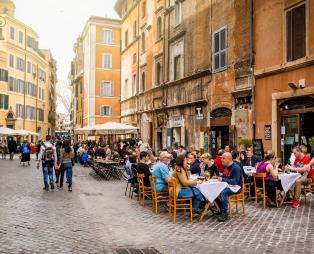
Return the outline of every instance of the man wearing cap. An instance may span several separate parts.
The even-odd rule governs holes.
[[[164,151],[159,154],[160,161],[156,163],[153,167],[153,173],[152,173],[156,178],[156,190],[157,192],[164,191],[166,188],[167,182],[169,181],[170,177],[169,169],[168,166],[171,160],[172,156],[166,151]]]

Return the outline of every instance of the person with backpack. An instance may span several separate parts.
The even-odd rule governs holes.
[[[72,180],[74,161],[74,154],[73,150],[71,146],[71,140],[64,140],[60,154],[60,160],[58,163],[57,169],[61,167],[60,184],[60,189],[63,187],[64,175],[66,171],[67,182],[68,184],[68,191],[71,192],[72,192]]]
[[[56,169],[57,165],[57,155],[55,146],[51,143],[51,137],[52,136],[48,135],[46,137],[46,141],[41,147],[37,162],[37,169],[39,169],[40,163],[41,161],[43,174],[44,184],[44,189],[45,191],[49,191],[49,184],[52,191],[54,188],[53,170],[54,166]],[[49,183],[48,182],[49,179]]]
[[[26,161],[27,163],[28,161],[28,167],[30,164],[30,146],[28,142],[26,141],[28,140],[24,140],[22,145],[21,148],[21,161],[23,164],[24,167]]]

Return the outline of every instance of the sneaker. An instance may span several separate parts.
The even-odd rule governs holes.
[[[68,191],[71,192],[72,192],[72,187],[68,187]]]
[[[43,187],[43,190],[48,191],[49,191],[49,187]]]
[[[295,200],[294,199],[292,206],[294,208],[300,207],[299,206],[299,201]]]
[[[218,218],[218,222],[224,222],[228,220],[228,214],[221,214]]]
[[[55,189],[54,188],[54,183],[52,182],[50,182],[51,190]]]

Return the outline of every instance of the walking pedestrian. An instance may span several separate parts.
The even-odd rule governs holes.
[[[52,136],[48,135],[46,137],[46,141],[41,147],[37,162],[37,169],[39,169],[40,163],[41,161],[42,166],[44,185],[44,190],[49,191],[49,185],[50,182],[50,187],[52,191],[54,188],[53,171],[53,167],[57,167],[57,157],[56,150],[55,146],[51,143],[51,137]]]
[[[21,148],[21,161],[23,164],[24,167],[25,163],[26,162],[27,162],[29,167],[30,163],[30,146],[28,142],[26,141],[28,140],[24,140],[22,145]]]
[[[10,158],[10,160],[13,160],[14,156],[15,153],[17,148],[17,144],[15,140],[11,137],[8,142],[8,147]]]
[[[56,147],[57,161],[58,166],[60,163],[61,152],[62,146],[62,141],[58,139],[56,143]],[[56,167],[55,169],[55,173],[56,179],[55,183],[58,184],[60,179],[60,168]]]
[[[71,141],[69,140],[65,140],[63,143],[61,151],[60,160],[58,167],[60,168],[61,166],[60,184],[60,188],[62,188],[63,187],[64,175],[66,172],[66,176],[68,185],[68,191],[71,192],[72,192],[72,177],[73,173],[74,157],[74,153],[72,148],[71,147]]]

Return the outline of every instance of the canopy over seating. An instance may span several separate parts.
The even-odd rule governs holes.
[[[137,127],[115,122],[107,122],[107,123],[76,129],[75,132],[76,134],[80,134],[99,135],[104,135],[119,134],[123,135],[124,134],[133,134],[137,133]]]
[[[39,136],[39,134],[37,133],[25,130],[16,130],[4,127],[0,127],[0,136]]]
[[[0,136],[10,136],[14,134],[14,130],[9,128],[4,127],[0,127]]]

